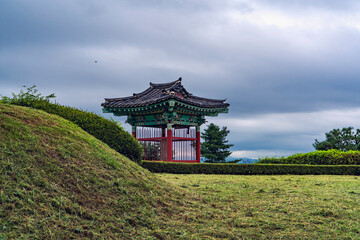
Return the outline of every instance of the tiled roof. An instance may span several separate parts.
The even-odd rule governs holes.
[[[120,98],[105,98],[105,103],[100,104],[106,108],[126,108],[141,107],[150,105],[172,99],[191,105],[203,108],[226,108],[230,105],[224,101],[226,101],[226,99],[221,100],[205,98],[196,96],[190,93],[182,86],[181,81],[181,77],[177,80],[172,82],[159,84],[150,83],[150,87],[141,93],[133,94],[133,96],[126,97]]]

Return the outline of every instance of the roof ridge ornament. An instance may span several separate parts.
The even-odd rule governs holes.
[[[182,77],[178,77],[180,78],[175,82],[177,83],[181,83],[182,79]]]

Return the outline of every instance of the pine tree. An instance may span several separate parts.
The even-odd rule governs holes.
[[[227,157],[232,153],[229,148],[233,146],[232,144],[227,144],[228,140],[226,138],[230,131],[224,126],[220,131],[220,127],[212,123],[210,123],[201,135],[201,138],[205,141],[201,145],[201,153],[202,157],[206,158],[205,162],[214,163],[223,163]]]
[[[346,128],[338,129],[334,129],[327,133],[325,133],[326,139],[326,140],[321,142],[316,139],[315,138],[315,142],[313,145],[316,150],[325,150],[336,149],[344,151],[355,150],[360,150],[360,129],[356,129],[356,131],[355,132],[353,127],[348,127]]]

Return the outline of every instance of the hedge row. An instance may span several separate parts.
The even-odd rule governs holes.
[[[4,97],[0,102],[29,107],[45,111],[45,112],[58,115],[74,123],[93,136],[105,143],[118,152],[126,156],[135,162],[140,163],[141,159],[142,148],[136,139],[134,138],[114,121],[106,119],[94,113],[86,112],[72,107],[51,103],[48,99],[32,97],[18,98],[10,98]]]
[[[360,175],[360,166],[354,165],[311,165],[267,164],[218,164],[196,163],[184,163],[164,162],[142,161],[141,165],[152,172],[157,173],[191,174],[216,174],[239,175],[283,175],[287,174],[300,175]]]
[[[263,164],[263,163],[268,164],[300,164],[323,165],[360,165],[360,151],[343,151],[332,149],[334,150],[322,151],[316,151],[308,153],[301,153],[293,155],[286,157],[277,158],[271,157],[260,158],[258,163]]]

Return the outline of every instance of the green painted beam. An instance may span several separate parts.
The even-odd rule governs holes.
[[[228,109],[226,108],[203,108],[191,105],[181,102],[171,99],[173,100],[168,100],[163,102],[143,107],[127,108],[103,108],[103,111],[108,113],[111,112],[116,112],[125,113],[132,112],[132,113],[136,112],[153,111],[154,109],[158,109],[161,108],[165,110],[163,107],[168,105],[168,108],[174,108],[174,110],[180,106],[187,108],[185,109],[190,109],[200,114],[203,113],[212,112],[227,113]]]

